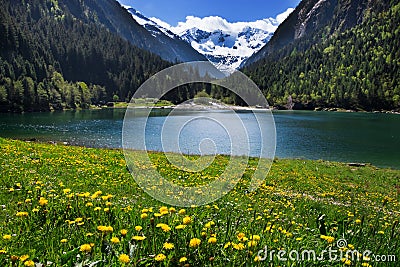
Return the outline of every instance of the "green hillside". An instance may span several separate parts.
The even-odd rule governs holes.
[[[97,104],[115,99],[124,100],[129,97],[149,76],[170,65],[159,57],[134,46],[111,31],[102,23],[99,11],[89,8],[91,1],[62,1],[46,0],[18,1],[4,0],[0,4],[0,111],[45,111],[53,109],[74,108],[85,108],[92,104]]]
[[[375,110],[399,110],[400,106],[400,34],[400,4],[396,3],[382,12],[375,12],[373,8],[364,12],[363,22],[352,28],[330,34],[332,29],[328,26],[315,33],[296,40],[270,55],[244,68],[244,72],[248,75],[258,84],[265,94],[270,104],[276,106],[285,106],[290,95],[295,103],[294,108],[303,109],[313,109],[317,107],[340,107],[348,109]]]

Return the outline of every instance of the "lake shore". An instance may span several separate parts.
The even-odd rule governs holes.
[[[259,106],[253,106],[247,107],[213,102],[208,105],[196,104],[192,102],[178,105],[161,105],[147,104],[149,105],[132,104],[123,102],[119,102],[114,106],[110,106],[92,107],[93,109],[110,108],[121,108],[123,109],[128,107],[135,108],[141,108],[164,109],[173,109],[212,110],[225,110],[248,111],[266,110],[277,111],[297,111],[336,112],[343,112],[350,113],[354,112],[371,113],[376,113],[395,114],[400,115],[400,110],[376,110],[372,111],[349,109],[338,107],[325,108],[323,107],[317,107],[313,109],[299,108],[289,109],[285,107],[281,106],[273,106],[266,108]]]

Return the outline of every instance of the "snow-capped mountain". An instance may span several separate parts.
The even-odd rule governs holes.
[[[200,18],[192,16],[186,17],[186,22],[179,22],[177,26],[172,26],[165,22],[157,18],[148,18],[133,8],[127,8],[137,22],[146,28],[154,36],[158,36],[160,32],[174,39],[181,39],[188,43],[196,50],[202,54],[218,68],[223,71],[227,71],[239,68],[246,59],[261,49],[269,40],[281,22],[283,22],[286,18],[294,9],[290,8],[275,18],[270,18],[249,22],[229,22],[221,17],[215,16]]]
[[[247,26],[239,32],[226,31],[218,29],[211,31],[205,31],[196,27],[186,30],[180,34],[181,38],[192,45],[192,47],[204,55],[218,68],[223,70],[229,68],[237,69],[242,62],[265,45],[272,35],[274,33],[260,29]]]

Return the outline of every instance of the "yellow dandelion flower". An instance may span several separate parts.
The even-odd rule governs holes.
[[[4,249],[0,249],[0,256],[1,254],[5,254],[8,252]]]
[[[351,265],[351,260],[347,259],[342,259],[342,262],[346,265]]]
[[[183,219],[183,224],[186,225],[190,224],[192,221],[191,217],[189,216],[185,216]]]
[[[144,236],[134,236],[133,235],[132,240],[138,241],[142,241],[146,239],[146,237]]]
[[[180,209],[178,213],[180,215],[184,215],[186,212],[186,210],[184,209]]]
[[[212,228],[210,227],[216,224],[212,221],[211,221],[205,224],[205,228],[210,229],[208,228]]]
[[[35,266],[35,265],[34,261],[30,260],[24,262],[24,266],[31,267]]]
[[[175,213],[176,211],[177,210],[173,207],[170,207],[169,210],[170,213]]]
[[[251,239],[255,241],[260,241],[261,237],[258,235],[253,235],[252,234]]]
[[[126,236],[128,232],[129,231],[125,229],[121,229],[120,232],[122,236]]]
[[[254,259],[254,262],[260,262],[262,260],[260,256],[257,255]]]
[[[356,219],[355,221],[357,224],[361,224],[361,220],[360,219]]]
[[[101,210],[101,207],[96,207],[95,206],[94,211],[97,211]]]
[[[8,234],[7,235],[3,235],[3,239],[6,240],[10,240],[12,236]]]
[[[164,249],[169,250],[173,249],[174,248],[174,244],[166,242],[165,242],[163,246]]]
[[[179,260],[180,263],[186,262],[187,260],[187,258],[185,257],[181,257]]]
[[[129,263],[130,261],[130,259],[128,255],[124,254],[120,254],[119,257],[119,261],[122,263]]]
[[[242,243],[237,243],[239,244],[232,243],[232,247],[237,250],[243,250],[245,247],[246,246]]]
[[[110,243],[116,244],[120,243],[120,241],[118,237],[112,237],[110,241],[112,242]]]
[[[224,249],[229,248],[227,247],[231,246],[231,242],[228,242],[224,245]]]
[[[92,248],[90,245],[91,244],[84,244],[80,246],[80,251],[83,252],[87,253],[91,252]]]
[[[86,207],[92,207],[93,205],[93,203],[91,202],[87,202],[86,205]]]
[[[237,234],[237,238],[240,240],[243,240],[245,238],[245,234],[242,232],[241,232]]]
[[[168,214],[169,209],[168,211],[168,207],[163,206],[159,208],[159,212],[162,213],[163,213],[167,212]]]
[[[193,247],[194,248],[199,246],[201,242],[201,240],[197,238],[192,238],[189,243],[189,247]]]
[[[161,254],[156,255],[155,260],[159,262],[160,262],[166,259],[166,256],[164,254],[160,253]]]
[[[29,255],[23,255],[19,257],[20,261],[22,261],[22,262],[28,259],[29,257]]]
[[[380,230],[382,231],[378,231],[377,233],[383,235],[384,235],[384,231]]]
[[[93,199],[95,199],[99,197],[102,193],[102,191],[97,191],[90,197]]]
[[[113,232],[113,227],[111,226],[99,226],[98,225],[97,230],[103,233],[109,233]]]
[[[186,226],[187,225],[177,225],[175,228],[175,229],[180,230],[184,229]]]
[[[320,236],[321,238],[322,239],[328,242],[329,243],[334,243],[332,242],[336,239],[334,237],[322,235]]]
[[[48,200],[46,198],[42,197],[41,197],[39,201],[39,205],[42,206],[44,206],[48,204]]]
[[[146,219],[148,216],[148,214],[146,213],[142,213],[141,215],[141,219]]]
[[[69,241],[66,239],[62,239],[61,238],[60,243],[67,243]]]
[[[141,231],[142,230],[142,226],[135,226],[135,230],[137,231]]]
[[[258,243],[256,242],[258,241],[252,240],[248,242],[248,247],[253,247],[257,246]]]
[[[65,188],[67,189],[63,189],[63,193],[65,194],[69,194],[71,191],[71,189],[69,188]]]
[[[171,229],[168,225],[163,223],[160,223],[155,226],[159,228],[160,228],[165,232],[169,232]]]
[[[28,212],[17,212],[16,215],[18,217],[27,217],[28,216]]]
[[[217,238],[213,237],[211,237],[208,239],[208,243],[213,244],[215,244],[217,242]]]

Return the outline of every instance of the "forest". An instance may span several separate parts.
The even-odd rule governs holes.
[[[290,98],[294,101],[294,108],[301,109],[328,108],[337,107],[356,110],[400,110],[400,50],[400,4],[398,3],[390,8],[380,13],[367,12],[363,22],[357,26],[347,30],[329,35],[330,28],[326,28],[309,37],[299,39],[283,48],[276,54],[255,63],[243,69],[244,73],[256,82],[264,93],[270,105],[284,108]]]
[[[130,99],[133,93],[145,80],[158,71],[172,65],[157,56],[134,46],[116,34],[89,20],[84,21],[75,17],[67,10],[61,8],[57,1],[48,0],[16,1],[6,0],[0,2],[0,111],[11,112],[59,110],[69,108],[84,108],[110,101],[117,100],[124,101]]]

